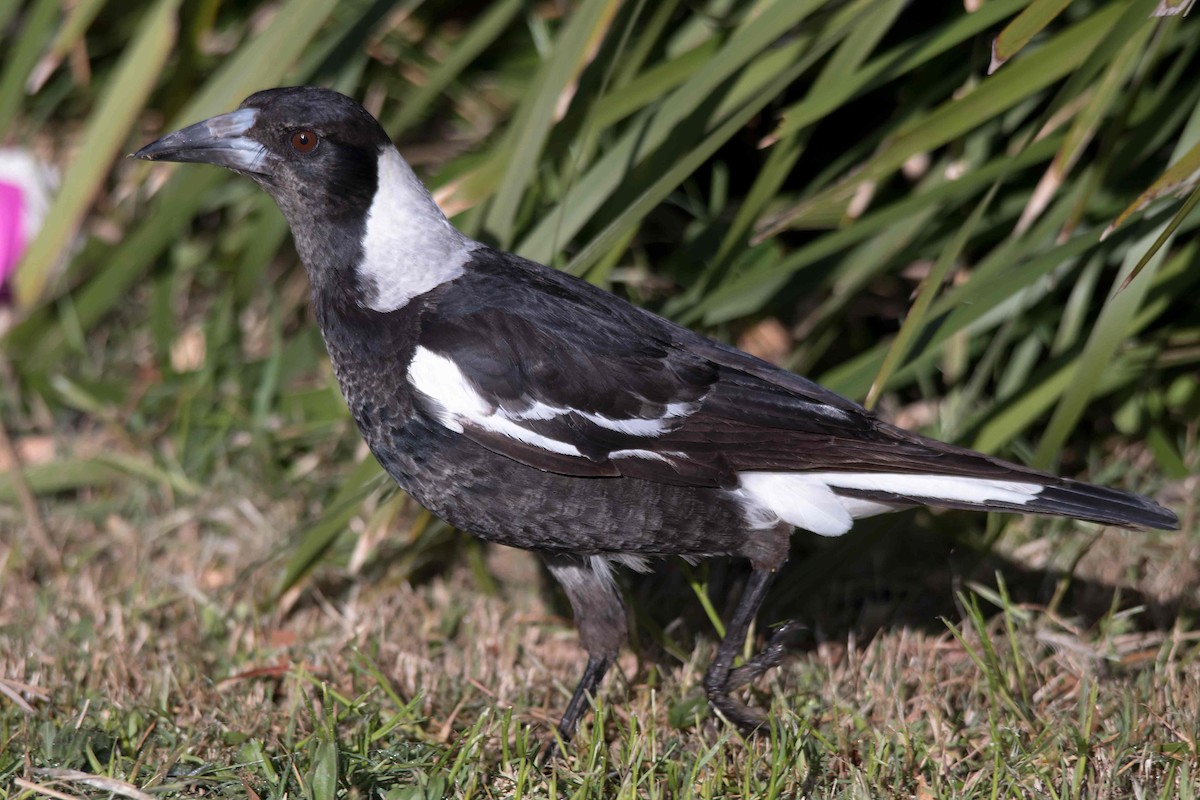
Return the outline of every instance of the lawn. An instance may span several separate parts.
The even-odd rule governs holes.
[[[76,2],[0,0],[0,139],[58,170],[54,204],[9,285],[0,328],[0,796],[333,798],[548,797],[1194,797],[1200,789],[1200,536],[1200,276],[1195,184],[1200,162],[1200,37],[1190,16],[1151,16],[1158,2],[1008,1],[911,7],[901,0],[735,2],[277,0],[258,4]],[[774,721],[769,734],[747,740],[707,710],[700,682],[746,565],[663,561],[653,575],[621,577],[635,620],[633,639],[566,755],[546,765],[535,760],[584,666],[566,601],[534,557],[454,532],[383,481],[343,407],[309,309],[307,284],[278,211],[249,183],[211,169],[138,164],[122,157],[165,131],[232,108],[252,90],[301,82],[352,93],[376,114],[456,223],[471,235],[572,272],[681,322],[819,380],[908,428],[1060,473],[1148,494],[1180,514],[1181,531],[1146,533],[1063,520],[920,510],[868,520],[840,540],[796,534],[791,559],[758,621],[754,642],[787,618],[803,623],[788,659],[748,690]]]

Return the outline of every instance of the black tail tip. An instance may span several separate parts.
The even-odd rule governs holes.
[[[1132,528],[1167,530],[1178,530],[1180,526],[1179,519],[1175,512],[1146,497],[1129,492],[1072,481],[1056,486],[1048,486],[1028,505],[1029,510],[1072,517],[1083,520]]]

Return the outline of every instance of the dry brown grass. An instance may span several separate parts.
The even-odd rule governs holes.
[[[588,728],[570,759],[547,777],[518,755],[561,711],[583,661],[563,605],[528,553],[488,547],[485,568],[499,589],[488,594],[469,558],[456,556],[471,540],[448,534],[417,566],[385,537],[356,558],[363,574],[327,565],[300,591],[272,601],[290,530],[305,511],[296,503],[217,490],[176,505],[135,487],[111,511],[86,498],[43,506],[46,525],[62,553],[62,569],[38,560],[27,524],[6,509],[0,553],[1,786],[9,779],[11,796],[33,796],[52,784],[72,796],[106,793],[45,769],[80,769],[152,791],[271,796],[315,791],[324,742],[335,743],[341,786],[366,797],[401,789],[464,796],[551,795],[572,788],[586,796],[673,796],[687,787],[745,797],[774,789],[820,796],[954,796],[1067,794],[1103,797],[1192,787],[1200,720],[1195,529],[1169,534],[1135,534],[1057,522],[1010,525],[993,552],[936,529],[961,526],[965,516],[893,517],[857,538],[816,547],[798,539],[796,558],[762,620],[799,616],[813,627],[788,664],[760,683],[758,701],[774,703],[777,742],[743,742],[715,720],[691,721],[703,708],[698,681],[714,643],[683,568],[667,563],[654,578],[634,581],[629,592],[641,620],[640,646],[623,657],[603,696],[603,736]],[[737,565],[715,565],[706,584],[719,606],[741,578]],[[1184,517],[1195,520],[1194,492]]]

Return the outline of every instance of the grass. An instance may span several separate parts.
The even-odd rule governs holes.
[[[357,576],[347,567],[325,566],[313,586],[276,604],[270,596],[285,545],[277,539],[299,511],[262,496],[207,493],[147,519],[116,510],[89,524],[68,507],[50,510],[45,521],[66,555],[61,571],[37,565],[22,537],[7,545],[0,609],[0,669],[7,698],[0,708],[0,783],[11,797],[102,796],[135,788],[154,796],[281,797],[737,797],[956,796],[1182,797],[1195,789],[1200,634],[1193,632],[1196,544],[1185,534],[1148,535],[1054,523],[1008,526],[1004,546],[989,552],[936,529],[958,525],[960,515],[889,520],[855,537],[799,556],[761,620],[794,615],[812,627],[793,657],[754,690],[776,722],[768,740],[747,742],[707,713],[698,683],[716,640],[699,602],[682,603],[690,580],[701,582],[721,611],[741,572],[721,563],[692,575],[675,564],[629,588],[639,619],[639,642],[606,685],[598,712],[560,763],[540,768],[531,757],[569,695],[582,661],[567,614],[530,555],[502,548],[484,550],[482,562],[498,588],[491,594],[480,586],[469,559],[434,559],[414,572],[398,550],[375,552]],[[462,548],[466,541],[445,532],[433,549]],[[843,550],[867,546],[868,558],[847,559]]]
[[[970,14],[952,3],[912,14],[904,2],[488,2],[280,0],[261,4],[81,2],[64,18],[58,0],[0,1],[0,137],[36,151],[63,171],[58,206],[20,267],[0,349],[0,797],[139,797],[1191,797],[1198,791],[1197,511],[1200,419],[1197,215],[1174,195],[1191,192],[1200,154],[1200,41],[1189,18],[1151,19],[1152,1],[1052,3],[991,0]],[[162,131],[233,107],[253,89],[302,81],[337,87],[366,101],[465,231],[568,270],[709,334],[739,344],[876,407],[905,426],[1072,475],[1147,492],[1181,513],[1181,532],[1144,535],[1063,522],[916,513],[869,521],[847,539],[819,543],[802,536],[759,624],[795,617],[809,626],[790,660],[753,689],[776,723],[767,740],[746,741],[707,713],[699,683],[742,567],[664,563],[656,576],[627,583],[638,634],[565,759],[544,769],[529,757],[563,708],[583,663],[565,604],[529,555],[478,544],[387,491],[346,416],[307,307],[307,286],[278,213],[255,188],[208,169],[149,169],[121,158]],[[1004,64],[988,75],[993,41]]]

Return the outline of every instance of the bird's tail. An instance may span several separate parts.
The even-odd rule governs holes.
[[[887,439],[913,472],[944,475],[940,478],[914,476],[915,482],[902,475],[890,486],[861,484],[856,488],[881,491],[856,492],[842,480],[829,484],[834,492],[844,496],[879,501],[891,493],[893,502],[972,510],[1005,511],[1063,516],[1092,522],[1129,527],[1174,530],[1180,526],[1176,514],[1149,498],[1130,492],[1065,478],[886,425]],[[927,482],[932,491],[923,491],[922,482]]]
[[[914,491],[892,491],[838,486],[836,480],[831,487],[836,494],[874,502],[905,505],[917,504],[949,508],[1046,514],[1121,526],[1173,530],[1179,527],[1178,515],[1149,498],[1130,492],[1029,471],[1029,475],[1015,476],[1003,481],[959,477],[942,479],[959,490],[922,492],[920,486]],[[973,492],[980,492],[979,498],[968,496]]]
[[[740,485],[736,493],[750,508],[767,512],[764,521],[779,520],[824,536],[838,536],[849,530],[855,519],[915,505],[973,510],[1048,514],[1128,527],[1176,529],[1179,521],[1174,513],[1151,500],[1133,493],[1058,477],[964,450],[939,463],[946,471],[935,472],[932,464],[918,465],[928,471],[884,471],[880,470],[801,472],[749,471],[739,473]],[[951,454],[951,447],[943,444],[942,455]]]

